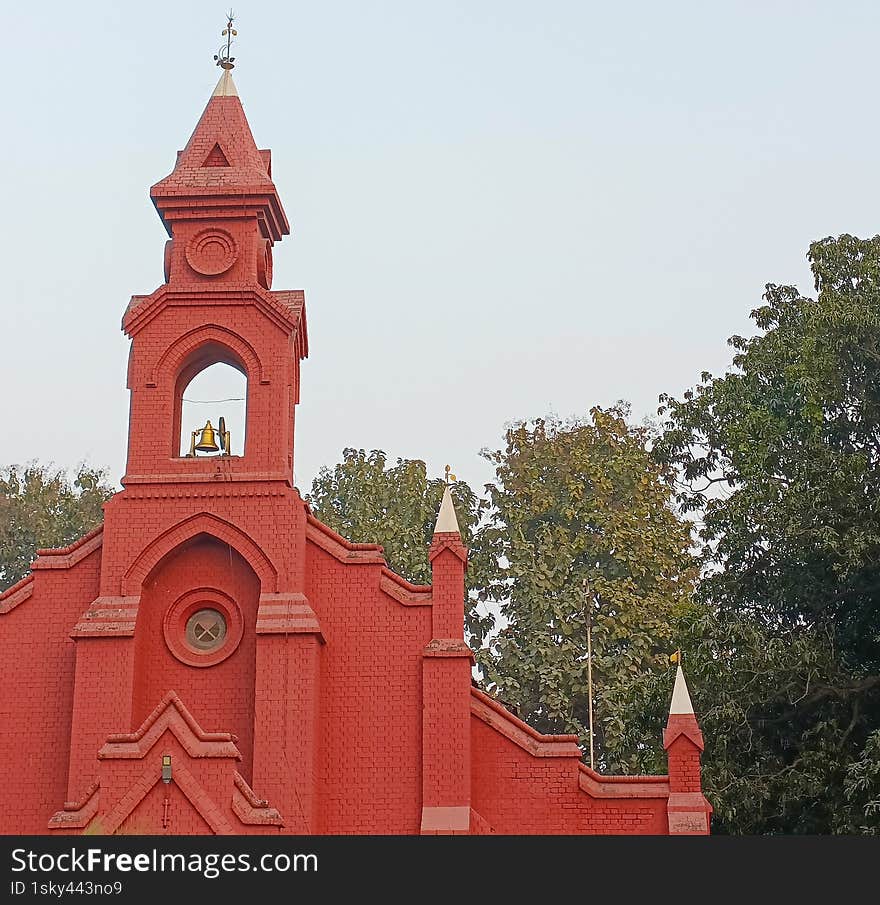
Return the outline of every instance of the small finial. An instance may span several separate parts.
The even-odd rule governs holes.
[[[215,64],[225,70],[231,70],[234,66],[234,62],[235,58],[231,56],[231,46],[233,37],[237,36],[237,31],[233,28],[234,14],[231,8],[227,15],[227,24],[221,33],[226,39],[226,43],[219,48],[218,53],[214,55]]]
[[[452,473],[449,465],[447,464],[445,467],[445,482],[447,486],[452,482],[458,481],[456,475]]]

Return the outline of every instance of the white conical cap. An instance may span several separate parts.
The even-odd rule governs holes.
[[[670,711],[670,715],[693,715],[694,712],[689,693],[680,662],[677,669]]]
[[[231,70],[224,69],[216,86],[211,97],[239,97],[232,77]]]
[[[460,531],[450,490],[450,486],[448,484],[444,490],[443,496],[434,533],[457,533],[460,537]]]

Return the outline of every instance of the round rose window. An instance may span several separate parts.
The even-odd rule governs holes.
[[[211,651],[220,647],[225,639],[227,630],[226,621],[222,613],[214,609],[200,609],[188,619],[186,626],[186,639],[194,648],[204,651]]]
[[[241,611],[237,603],[228,595],[218,589],[202,587],[186,592],[169,607],[163,619],[163,631],[166,644],[173,655],[183,663],[196,667],[210,667],[222,662],[234,653],[242,638],[244,623]]]

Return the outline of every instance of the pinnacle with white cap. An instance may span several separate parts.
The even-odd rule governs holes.
[[[239,97],[238,93],[232,77],[231,71],[225,68],[211,96],[214,97]]]
[[[689,693],[680,662],[677,668],[670,711],[670,715],[693,715],[694,712]]]
[[[460,535],[460,531],[450,490],[450,485],[447,484],[444,490],[434,534],[449,533],[454,533]]]

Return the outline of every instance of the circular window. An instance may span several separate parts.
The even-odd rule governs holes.
[[[226,621],[222,613],[215,609],[200,609],[188,619],[186,626],[186,640],[195,648],[206,651],[215,650],[221,646],[226,636]]]
[[[185,256],[187,261],[194,271],[201,274],[211,276],[222,274],[230,268],[237,258],[238,253],[235,241],[230,233],[222,229],[210,228],[201,231],[191,238],[185,248]]]
[[[220,663],[235,652],[243,635],[244,624],[242,614],[238,605],[230,596],[214,588],[199,588],[185,593],[168,608],[163,621],[163,630],[166,643],[170,651],[178,660],[191,666],[206,667]]]

